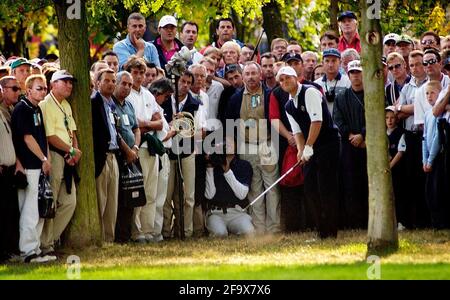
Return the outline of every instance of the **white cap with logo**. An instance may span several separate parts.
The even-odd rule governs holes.
[[[293,76],[297,77],[297,73],[296,72],[292,67],[288,66],[285,66],[280,68],[276,76],[276,80],[279,81],[282,74],[283,75]]]
[[[363,70],[361,66],[360,60],[353,60],[348,63],[348,69],[347,67],[348,72],[353,71],[358,71],[362,72]]]
[[[166,15],[162,17],[159,22],[158,28],[167,26],[168,25],[172,25],[176,27],[177,27],[177,23],[176,18],[170,15]]]
[[[400,36],[398,34],[392,33],[387,34],[384,38],[383,43],[384,44],[386,44],[386,42],[391,40],[395,42],[397,42],[399,40]]]

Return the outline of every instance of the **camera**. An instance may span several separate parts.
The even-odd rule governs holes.
[[[334,89],[331,93],[327,91],[326,91],[325,95],[328,102],[334,102],[335,96],[335,92]]]

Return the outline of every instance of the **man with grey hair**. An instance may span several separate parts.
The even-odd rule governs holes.
[[[134,54],[135,55],[143,58],[147,61],[153,63],[160,68],[160,64],[157,49],[152,43],[146,42],[143,38],[146,28],[146,24],[144,16],[139,13],[133,13],[128,16],[127,25],[128,34],[125,39],[118,42],[114,45],[113,50],[117,55],[119,59],[119,64],[120,70],[126,62],[129,56]]]
[[[121,71],[116,76],[116,86],[112,98],[116,105],[116,111],[119,121],[117,125],[118,135],[121,137],[119,146],[122,154],[118,158],[119,166],[129,163],[136,162],[139,154],[138,149],[135,145],[139,145],[141,137],[140,132],[133,105],[126,99],[130,93],[133,85],[133,79],[130,73],[126,71]],[[134,210],[134,207],[127,206],[119,192],[118,206],[115,233],[115,241],[119,243],[125,243],[131,240],[131,223]],[[123,168],[119,167],[119,173],[123,173]]]
[[[308,51],[306,51],[301,54],[302,59],[304,63],[304,76],[306,80],[310,81],[314,81],[314,68],[316,67],[318,60],[318,56],[316,52]]]
[[[274,148],[274,141],[271,140],[269,114],[269,91],[263,87],[260,80],[262,72],[260,66],[256,63],[251,61],[245,64],[243,71],[244,88],[235,93],[230,99],[227,108],[226,115],[226,119],[239,120],[243,120],[239,124],[238,133],[238,151],[241,159],[247,160],[251,164],[253,171],[252,183],[248,196],[249,201],[252,201],[279,178],[279,170],[277,162],[277,155]],[[269,233],[280,233],[280,194],[278,186],[274,186],[266,195],[265,199],[261,199],[253,204],[251,213],[256,232],[260,234]]]
[[[352,48],[348,48],[342,52],[341,55],[341,70],[342,68],[346,75],[347,73],[348,75],[348,66],[349,62],[356,60],[360,60],[360,56],[356,50]]]

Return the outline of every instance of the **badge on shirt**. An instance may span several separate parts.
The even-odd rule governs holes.
[[[251,106],[252,108],[256,108],[260,103],[260,95],[252,95],[251,98]]]
[[[123,124],[126,126],[130,126],[130,123],[129,118],[127,114],[123,114],[122,116]]]
[[[34,125],[36,126],[40,126],[41,124],[41,118],[39,113],[34,113],[33,117],[34,119]]]
[[[111,111],[109,114],[110,120],[112,125],[115,125],[115,120],[114,115]]]

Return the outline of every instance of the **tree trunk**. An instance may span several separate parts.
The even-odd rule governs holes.
[[[97,244],[100,245],[101,241],[100,223],[97,202],[94,169],[91,104],[90,105],[89,47],[85,3],[81,0],[80,18],[69,19],[67,16],[67,11],[70,5],[63,1],[54,0],[55,8],[58,20],[58,36],[61,66],[62,69],[67,69],[77,80],[74,86],[71,98],[71,103],[77,127],[77,135],[80,148],[83,153],[78,168],[81,179],[81,181],[77,189],[77,206],[68,232],[66,245],[72,247],[83,247],[87,245]]]
[[[278,38],[283,38],[283,24],[279,7],[278,3],[274,0],[271,0],[270,2],[262,7],[263,17],[263,25],[267,38],[269,47],[273,39]]]
[[[339,8],[338,3],[339,5],[339,1],[335,0],[330,0],[330,30],[332,30],[339,34],[339,30],[337,18],[338,18]]]
[[[365,0],[360,0],[361,8],[362,24],[361,28],[362,58],[365,100],[366,132],[367,158],[369,185],[369,213],[368,236],[368,254],[380,254],[395,251],[398,247],[398,237],[395,213],[395,209],[391,175],[388,157],[388,144],[386,134],[384,103],[384,89],[383,68],[381,60],[382,54],[382,38],[380,20],[373,18],[369,19],[367,15],[368,8]]]

